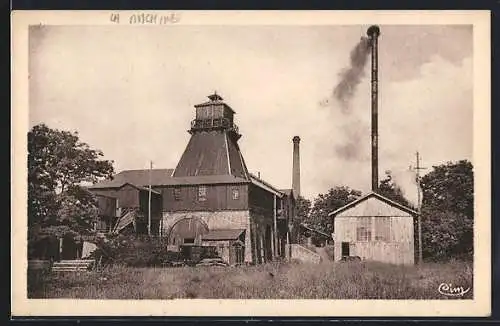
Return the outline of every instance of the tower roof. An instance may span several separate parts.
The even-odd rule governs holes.
[[[234,114],[235,112],[231,107],[224,102],[222,97],[216,92],[215,92],[212,94],[207,96],[209,99],[209,101],[194,105],[195,108],[203,107],[207,106],[216,105],[221,105],[229,110]]]
[[[229,136],[229,132],[211,131],[199,133],[193,133],[184,151],[173,174],[174,177],[185,176],[218,175],[232,175],[236,177],[247,178],[247,169],[238,145],[235,139]]]
[[[214,94],[208,96],[208,98],[212,101],[223,101],[223,99],[220,95],[219,96],[215,90]]]

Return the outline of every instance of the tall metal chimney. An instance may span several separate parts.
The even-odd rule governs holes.
[[[375,25],[368,27],[367,34],[370,40],[371,52],[371,132],[372,154],[372,191],[378,191],[378,38],[380,34],[380,28]]]
[[[292,140],[293,142],[293,156],[292,187],[295,198],[297,198],[300,196],[300,156],[299,149],[300,137],[298,136],[294,136]]]

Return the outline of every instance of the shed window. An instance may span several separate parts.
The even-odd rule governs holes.
[[[239,189],[235,188],[233,188],[232,191],[232,199],[234,200],[238,200],[239,198]]]
[[[198,200],[201,201],[205,201],[206,199],[207,187],[205,186],[199,186],[198,191]]]
[[[173,190],[174,200],[179,201],[181,200],[181,189],[179,188],[174,188]]]
[[[372,233],[371,228],[371,218],[369,217],[364,217],[362,218],[358,218],[356,232],[356,237],[357,241],[371,241],[371,237]]]
[[[391,222],[390,217],[379,217],[375,218],[375,240],[378,241],[390,241],[390,224]]]

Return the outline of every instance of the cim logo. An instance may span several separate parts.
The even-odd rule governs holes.
[[[470,287],[469,287],[465,289],[464,287],[460,286],[455,286],[455,287],[450,283],[441,283],[438,288],[438,292],[446,296],[458,297],[462,296],[468,292],[470,291]]]

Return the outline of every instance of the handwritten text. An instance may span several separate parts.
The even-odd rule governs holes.
[[[176,23],[180,21],[180,15],[176,13],[172,13],[164,15],[153,13],[138,13],[132,14],[127,15],[125,20],[122,21],[132,25],[160,25],[171,24]],[[120,13],[112,13],[110,16],[110,21],[120,25],[121,19]]]

